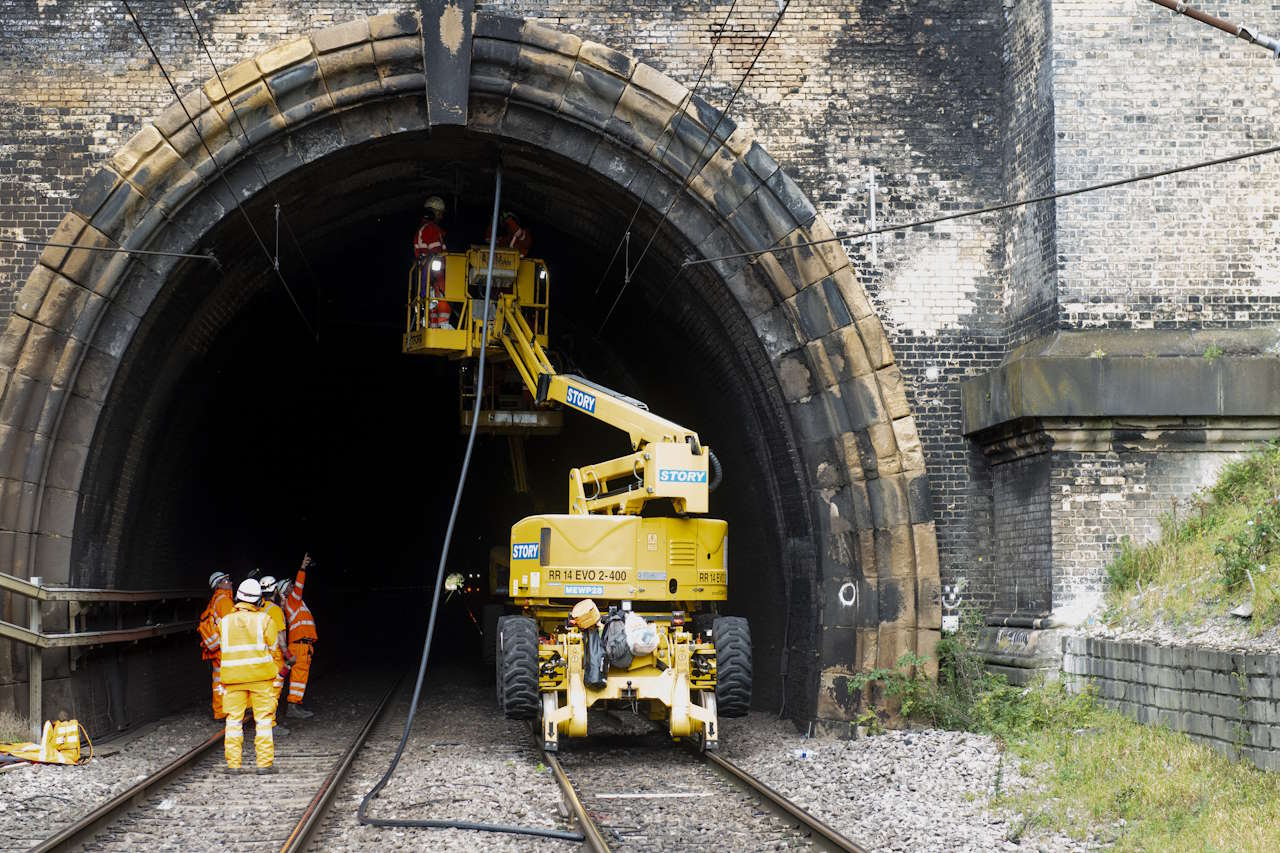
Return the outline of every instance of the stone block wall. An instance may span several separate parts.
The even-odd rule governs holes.
[[[1280,770],[1280,655],[1230,652],[1076,636],[1064,637],[1062,670],[1074,690],[1092,684],[1104,704],[1140,722],[1159,725],[1185,733],[1229,757],[1248,760],[1264,770]]]

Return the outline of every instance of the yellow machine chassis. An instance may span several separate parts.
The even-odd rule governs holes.
[[[713,644],[697,641],[690,632],[670,624],[657,621],[659,644],[654,653],[635,658],[627,670],[610,669],[603,687],[585,685],[585,648],[581,632],[575,628],[552,633],[553,640],[539,646],[539,687],[541,698],[540,730],[544,748],[554,752],[561,734],[577,738],[587,734],[587,710],[599,702],[650,702],[650,716],[658,720],[665,716],[672,738],[698,736],[704,748],[713,750],[719,741],[715,701],[716,658]],[[660,618],[670,618],[670,614],[651,614]]]

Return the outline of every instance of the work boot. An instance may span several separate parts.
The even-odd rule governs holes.
[[[266,767],[260,767],[256,768],[256,775],[269,775],[277,773],[275,766],[273,765]]]
[[[308,719],[314,716],[314,712],[304,709],[300,704],[294,703],[289,703],[287,711],[287,716],[294,717],[301,719]]]
[[[280,737],[287,736],[291,733],[288,728],[277,723],[272,730],[273,737]]]
[[[226,775],[238,775],[242,773],[242,767],[227,767],[223,767],[223,773]]]

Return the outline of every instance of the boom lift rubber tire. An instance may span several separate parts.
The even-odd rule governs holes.
[[[538,636],[536,623],[533,619],[522,616],[511,616],[504,620],[499,634],[501,642],[499,652],[502,680],[502,709],[508,719],[531,719],[535,717],[540,705],[538,677]]]
[[[745,717],[750,710],[753,671],[751,639],[747,619],[740,617],[717,617],[713,624],[713,639],[716,651],[717,667],[716,700],[718,716],[725,718]]]
[[[505,607],[499,603],[489,603],[482,607],[480,623],[482,632],[481,661],[483,665],[496,665],[497,637],[497,628],[499,620],[504,615]]]
[[[492,645],[493,649],[492,657],[495,676],[495,695],[497,704],[500,712],[504,707],[503,675],[501,657],[498,651],[501,645],[501,634],[504,624],[513,616],[501,615],[498,620],[493,633],[487,641],[487,645]]]

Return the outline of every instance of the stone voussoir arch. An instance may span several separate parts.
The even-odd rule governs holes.
[[[664,178],[668,200],[703,149],[716,152],[672,208],[669,222],[705,257],[779,246],[777,254],[714,263],[770,359],[800,443],[815,516],[820,622],[818,717],[848,718],[845,678],[857,670],[893,664],[905,650],[930,655],[940,627],[937,553],[923,454],[901,374],[880,321],[838,241],[807,248],[800,243],[832,237],[832,231],[787,174],[747,133],[664,73],[608,47],[525,20],[481,13],[475,16],[469,46],[426,45],[470,66],[464,101],[466,129],[548,149],[624,186],[653,164]],[[399,14],[354,21],[282,43],[186,93],[138,131],[92,178],[54,233],[18,296],[0,342],[0,557],[13,573],[69,583],[80,486],[98,420],[121,358],[178,259],[62,248],[51,244],[194,252],[211,225],[236,211],[230,192],[246,200],[265,188],[255,170],[236,168],[251,150],[270,181],[339,147],[405,132],[430,131],[422,29],[416,15]],[[650,156],[680,110],[685,112],[660,164]],[[204,148],[236,177],[228,187]],[[247,128],[247,142],[232,115],[232,102]]]

